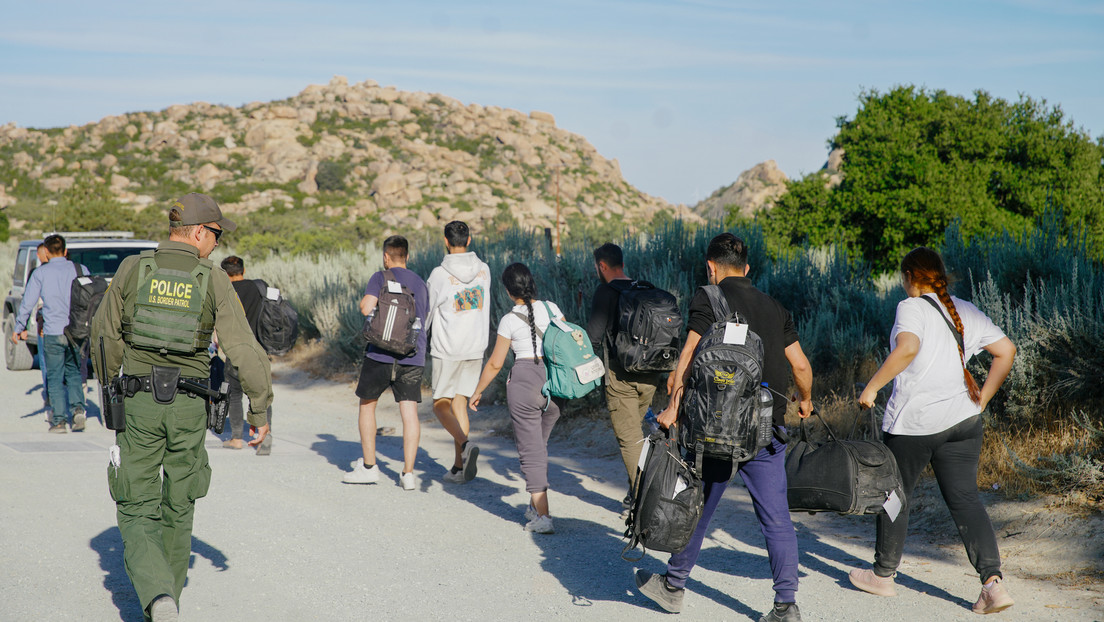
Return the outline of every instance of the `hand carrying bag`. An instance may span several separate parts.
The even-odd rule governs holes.
[[[790,445],[785,464],[788,486],[788,502],[791,511],[806,511],[811,513],[829,511],[846,515],[879,514],[892,492],[904,503],[900,474],[893,454],[880,439],[880,429],[876,426],[872,409],[870,413],[871,431],[876,440],[859,440],[853,439],[860,415],[856,415],[850,438],[839,440],[817,411],[813,413],[828,431],[828,442],[816,444],[808,440],[807,420],[801,420],[799,439]]]

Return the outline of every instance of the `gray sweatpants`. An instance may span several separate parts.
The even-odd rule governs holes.
[[[531,493],[542,492],[548,489],[548,465],[547,442],[554,425],[560,415],[560,407],[556,399],[549,404],[547,410],[543,410],[547,400],[540,392],[546,381],[546,368],[542,362],[535,363],[531,360],[522,359],[515,362],[507,380],[507,402],[514,430],[515,439],[519,455],[522,473],[526,481],[526,490]]]

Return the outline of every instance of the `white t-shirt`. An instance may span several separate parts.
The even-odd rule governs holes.
[[[942,317],[951,318],[935,294],[926,294],[940,305],[941,313],[920,298],[909,298],[899,303],[890,337],[891,349],[895,348],[897,336],[903,332],[913,333],[921,340],[919,350],[909,366],[895,378],[893,391],[886,407],[882,430],[894,434],[916,436],[933,434],[943,431],[980,412],[980,408],[969,398],[955,336]],[[973,304],[951,297],[964,326],[964,348],[967,361],[987,346],[1005,337],[1004,332]]]
[[[502,318],[499,324],[497,334],[511,340],[511,346],[516,358],[537,358],[534,349],[532,334],[528,321],[516,316],[515,311],[528,319],[529,315],[526,305],[522,304],[516,306]],[[554,317],[562,319],[563,313],[554,302],[532,301],[536,329],[541,332],[546,331],[551,321],[545,303],[550,308]],[[536,352],[543,352],[543,342],[538,332],[536,339]]]

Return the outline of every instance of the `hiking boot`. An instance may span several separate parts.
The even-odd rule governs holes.
[[[550,534],[554,533],[554,527],[551,517],[547,515],[538,515],[537,517],[529,521],[524,527],[525,531],[535,533],[546,534]]]
[[[234,438],[224,441],[222,445],[225,448],[239,450],[243,448],[243,443],[242,439],[238,438]]]
[[[849,580],[856,587],[861,590],[875,595],[891,597],[898,595],[893,577],[881,577],[877,575],[870,569],[854,569],[849,572]]]
[[[161,595],[152,602],[149,608],[150,617],[153,622],[176,622],[178,619],[178,607],[170,595]]]
[[[60,434],[67,433],[67,428],[65,422],[55,424],[51,425],[48,429],[48,433]]]
[[[664,610],[671,613],[680,613],[685,592],[684,588],[673,588],[668,584],[666,575],[658,575],[641,570],[635,572],[635,584],[639,591],[657,604]]]
[[[271,432],[263,439],[256,449],[256,455],[261,456],[265,456],[270,455],[273,442]]]
[[[803,622],[798,608],[795,603],[775,603],[771,611],[760,618],[759,622]]]
[[[974,613],[981,614],[987,614],[1000,612],[1012,606],[1015,603],[1003,585],[1003,578],[997,577],[988,585],[983,587],[979,597],[972,609]]]
[[[400,473],[399,482],[403,490],[412,491],[416,489],[416,479],[412,471],[407,473]]]
[[[375,484],[379,482],[380,472],[378,466],[365,467],[362,457],[353,463],[353,470],[343,475],[343,483],[360,484]]]
[[[477,460],[479,453],[479,447],[470,441],[466,441],[462,450],[462,471],[464,478],[464,483],[469,482],[474,479],[477,473]]]
[[[463,470],[462,470],[451,471],[453,470],[448,471],[443,477],[443,481],[456,484],[461,484],[466,483]]]

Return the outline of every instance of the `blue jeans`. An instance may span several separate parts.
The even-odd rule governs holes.
[[[44,336],[40,334],[37,337],[38,352],[36,358],[41,371],[42,381],[42,394],[44,402],[47,406],[49,410],[49,397],[47,379],[47,372],[45,360],[45,355]]]
[[[53,411],[53,425],[67,422],[67,413],[71,414],[78,409],[83,411],[85,406],[80,369],[79,352],[64,335],[44,335],[43,355],[46,365],[47,389]],[[63,406],[68,402],[68,410]]]
[[[753,459],[739,464],[738,471],[748,490],[764,537],[774,584],[775,602],[794,602],[798,584],[798,551],[796,534],[789,513],[786,476],[784,466],[786,445],[774,439],[771,446],[763,449]],[[697,560],[712,517],[731,479],[733,465],[729,461],[705,458],[703,462],[702,475],[705,500],[701,519],[687,547],[680,553],[673,555],[668,562],[667,579],[671,587],[684,588],[688,577]]]

